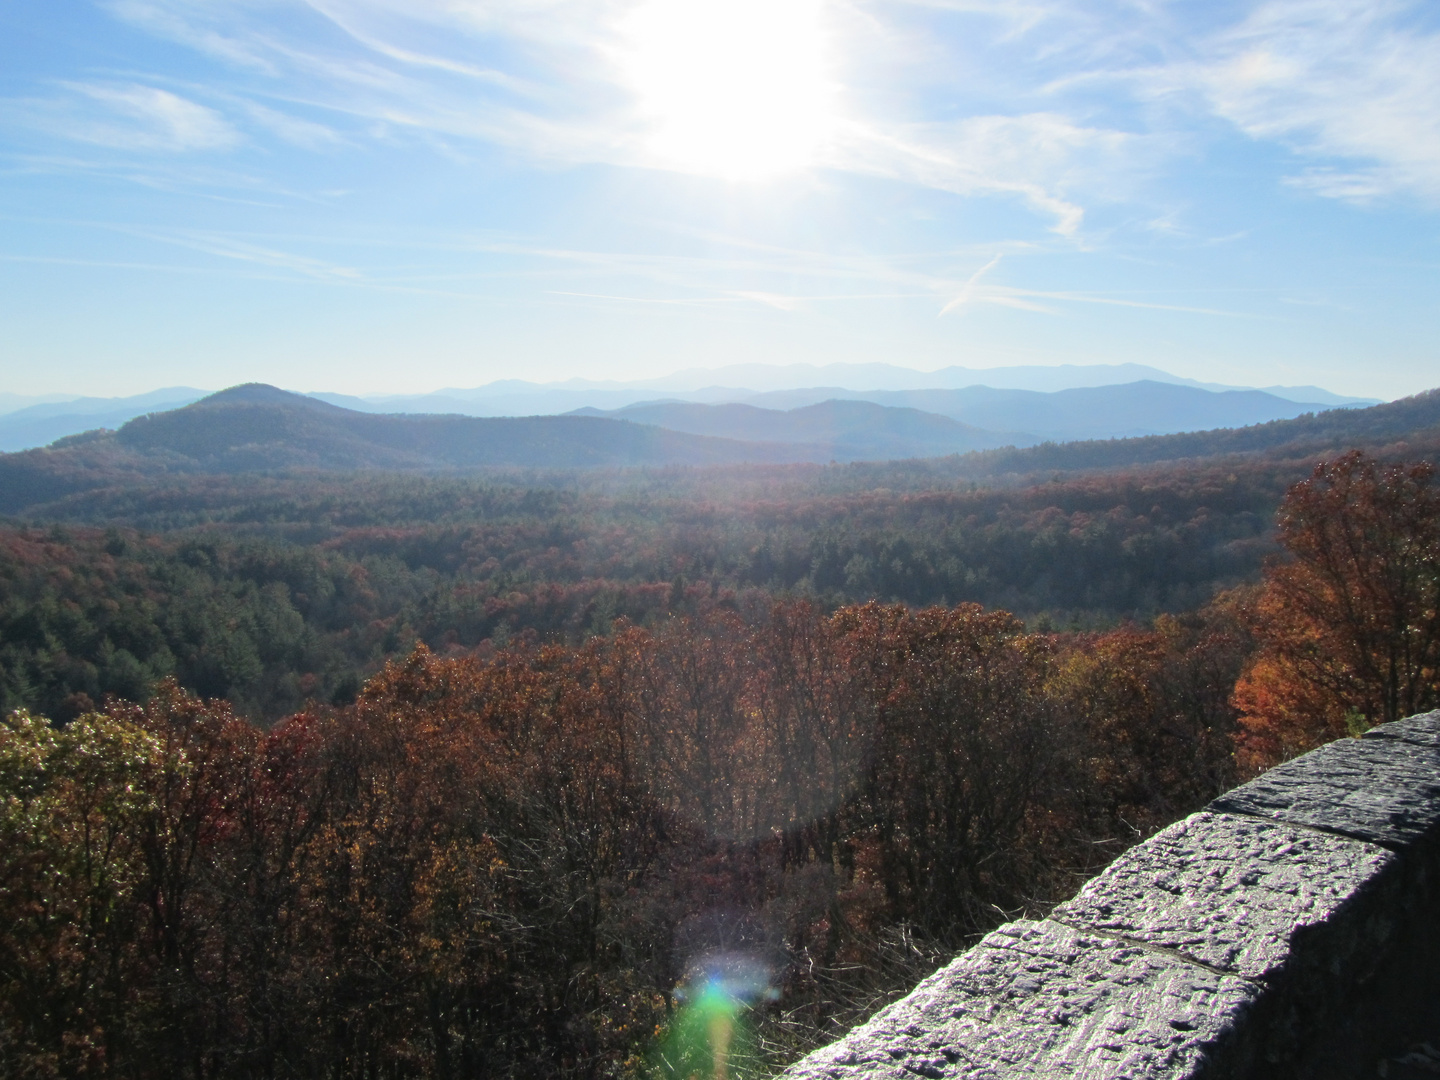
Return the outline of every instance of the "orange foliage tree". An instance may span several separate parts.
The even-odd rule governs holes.
[[[1279,534],[1291,560],[1269,566],[1254,617],[1262,648],[1235,687],[1235,701],[1243,713],[1238,747],[1244,765],[1261,768],[1359,728],[1394,720],[1433,707],[1440,698],[1440,494],[1431,463],[1383,464],[1357,450],[1317,466],[1310,478],[1289,489],[1279,514]]]
[[[1077,724],[1071,753],[1085,758],[1080,770],[1087,807],[1082,817],[1093,826],[1133,837],[1153,831],[1223,792],[1234,783],[1233,737],[1237,715],[1230,700],[1235,682],[1254,646],[1244,619],[1246,591],[1223,594],[1206,607],[1181,617],[1162,615],[1151,628],[1127,625],[1106,632],[1078,634],[1064,640],[1048,691],[1061,710]]]

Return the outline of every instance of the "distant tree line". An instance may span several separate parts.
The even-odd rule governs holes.
[[[103,702],[107,694],[143,702],[148,687],[164,676],[205,697],[225,697],[242,715],[268,723],[314,702],[344,703],[386,661],[421,641],[439,654],[500,649],[520,638],[576,644],[623,618],[645,626],[715,601],[745,608],[776,594],[810,598],[826,609],[873,600],[922,606],[971,602],[1015,612],[1038,627],[1081,628],[1196,609],[1222,589],[1259,576],[1285,474],[1270,468],[1105,476],[1015,490],[867,491],[768,500],[657,485],[611,491],[512,488],[473,481],[363,477],[234,483],[212,479],[162,492],[110,493],[99,505],[108,527],[73,523],[0,528],[0,709],[26,708],[63,721]]]

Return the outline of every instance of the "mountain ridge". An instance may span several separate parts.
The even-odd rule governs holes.
[[[936,374],[878,364],[911,385],[935,379],[972,383],[981,376],[1000,383],[1041,379],[1104,384],[1095,386],[1027,390],[982,384],[948,388],[926,385],[919,389],[856,389],[864,372],[877,365],[801,365],[764,370],[782,372],[769,381],[810,383],[789,389],[764,390],[715,382],[727,373],[742,378],[750,369],[703,369],[705,385],[680,391],[669,377],[632,384],[581,379],[549,384],[504,379],[471,390],[453,389],[427,394],[367,398],[321,391],[302,395],[357,412],[376,414],[503,416],[562,415],[585,407],[603,412],[670,399],[715,405],[741,403],[769,409],[790,410],[831,400],[858,400],[934,413],[1023,442],[1170,433],[1279,419],[1339,404],[1376,403],[1344,398],[1316,388],[1229,389],[1213,385],[1203,388],[1144,365],[1073,365],[1065,368],[945,369]],[[191,387],[173,387],[127,398],[79,398],[0,409],[0,452],[30,449],[98,427],[115,429],[146,413],[183,407],[207,395]],[[1150,387],[1148,401],[1135,403],[1136,387]],[[833,376],[848,385],[817,384],[819,376]],[[1236,409],[1236,395],[1248,395],[1249,409]],[[1105,400],[1079,401],[1088,392]],[[1168,397],[1158,398],[1160,387],[1168,388]]]
[[[686,433],[745,440],[828,446],[836,461],[886,458],[940,456],[1014,444],[1027,445],[1041,440],[1021,433],[988,431],[938,414],[909,407],[886,406],[863,400],[832,399],[785,411],[766,409],[745,403],[711,405],[679,401],[642,403],[611,411],[579,410],[569,415],[594,415],[636,421]]]
[[[825,403],[862,402],[919,415],[944,417],[968,428],[970,445],[960,445],[959,431],[954,432],[959,451],[1011,444],[1022,446],[1043,442],[1138,437],[1238,427],[1292,418],[1331,407],[1286,402],[1262,391],[1205,391],[1173,384],[1144,380],[1126,384],[1077,388],[1049,393],[975,386],[956,390],[854,392],[831,386],[772,392],[734,403],[702,404],[671,397],[608,410],[589,409],[588,414],[627,418],[645,417],[663,427],[735,438],[749,438],[732,405],[762,409],[775,425],[786,425],[798,410]],[[728,415],[738,420],[729,428],[718,421]]]
[[[574,379],[550,384],[504,379],[471,389],[447,388],[424,394],[362,397],[323,393],[314,396],[363,411],[384,412],[442,411],[478,415],[518,415],[536,413],[563,413],[586,407],[611,410],[666,397],[711,404],[744,403],[764,406],[792,394],[794,405],[812,404],[830,397],[863,399],[885,404],[887,394],[950,392],[977,387],[1044,394],[1118,386],[1141,381],[1169,385],[1208,395],[1232,392],[1259,392],[1285,403],[1319,408],[1350,404],[1378,404],[1378,399],[1347,397],[1315,387],[1234,387],[1182,379],[1145,365],[1070,365],[1042,368],[969,369],[953,367],[934,372],[920,372],[888,365],[792,365],[783,369],[755,365],[716,369],[693,369],[695,378],[669,377],[631,382]],[[874,368],[899,374],[886,380],[856,376]],[[773,371],[796,371],[792,378],[774,377]],[[884,381],[888,386],[862,385]]]
[[[262,385],[236,387],[179,409],[137,417],[115,432],[100,430],[65,438],[47,448],[0,455],[0,513],[14,514],[83,492],[141,484],[172,484],[182,476],[380,471],[424,473],[510,468],[549,470],[728,465],[793,465],[826,461],[827,447],[813,443],[743,442],[595,416],[504,418],[386,416],[356,412]],[[933,473],[937,482],[1020,482],[1050,474],[1091,472],[1168,462],[1274,453],[1302,456],[1361,445],[1382,446],[1409,439],[1440,446],[1440,389],[1368,408],[1334,409],[1247,427],[1138,438],[1042,444],[1026,448],[1004,447],[916,460],[916,468]]]

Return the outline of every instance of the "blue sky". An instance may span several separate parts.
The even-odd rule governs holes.
[[[1440,3],[1390,0],[1273,0],[1263,3],[1028,0],[51,0],[0,5],[0,392],[126,394],[177,384],[214,388],[248,380],[351,393],[418,392],[503,379],[642,378],[690,367],[747,362],[885,362],[913,367],[1142,362],[1201,380],[1250,385],[1313,383],[1344,393],[1390,398],[1440,384]]]

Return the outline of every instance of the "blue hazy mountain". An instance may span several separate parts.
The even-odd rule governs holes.
[[[360,398],[329,394],[314,395],[330,402],[365,411],[388,412],[457,412],[469,415],[527,415],[569,412],[582,407],[610,410],[660,398],[717,404],[737,402],[764,405],[769,394],[791,391],[807,395],[786,408],[839,397],[881,401],[873,394],[899,391],[958,390],[976,386],[1047,393],[1149,381],[1217,392],[1249,389],[1180,378],[1151,366],[1135,364],[1032,366],[980,369],[953,367],[927,372],[885,364],[777,365],[749,364],[677,372],[660,378],[628,381],[576,379],[547,383],[503,379],[470,389],[451,388],[425,394]],[[1270,396],[1315,407],[1378,403],[1378,399],[1347,397],[1313,386],[1263,387]]]
[[[483,416],[564,414],[587,408],[608,412],[661,399],[716,405],[738,403],[785,411],[830,400],[860,400],[939,413],[986,430],[1031,432],[1040,438],[1105,437],[1196,430],[1284,419],[1335,406],[1377,404],[1379,400],[1347,397],[1316,387],[1271,387],[1260,390],[1182,380],[1145,365],[1080,365],[979,370],[956,368],[926,373],[878,365],[749,365],[684,373],[662,379],[626,383],[576,380],[545,384],[506,379],[469,390],[452,388],[428,394],[363,398],[321,393],[316,398],[365,412],[447,412]],[[1015,422],[1052,395],[1064,395],[1043,406],[1044,424]]]
[[[475,416],[561,415],[587,408],[610,412],[661,398],[704,404],[745,404],[782,412],[835,400],[855,400],[943,415],[979,430],[1011,433],[1018,442],[1145,435],[1261,423],[1338,405],[1375,403],[1336,395],[1316,387],[1231,388],[1180,379],[1145,365],[1074,365],[988,369],[953,368],[923,372],[882,364],[788,365],[746,365],[681,372],[660,379],[623,382],[572,379],[557,384],[504,380],[471,389],[450,389],[428,394],[374,397],[319,393],[307,396],[360,413],[449,414]],[[45,402],[5,394],[0,402],[0,450],[22,450],[95,428],[117,428],[137,416],[182,406],[203,397],[202,391],[180,386],[127,398],[82,398]],[[934,434],[916,431],[921,442]],[[22,400],[31,404],[4,411]]]
[[[205,391],[187,387],[172,387],[129,397],[112,398],[86,397],[32,404],[0,415],[0,451],[12,451],[47,445],[57,439],[97,428],[117,428],[132,419],[150,412],[167,410],[185,406],[205,396]]]
[[[805,458],[791,447],[697,436],[615,419],[574,416],[485,418],[442,414],[374,414],[355,411],[263,384],[248,384],[213,394],[183,408],[138,417],[107,437],[128,453],[178,458],[202,471],[231,472],[294,468],[345,469],[434,469],[503,466],[562,468],[570,467],[794,461]]]
[[[921,432],[934,441],[990,437],[936,415],[853,402],[834,402],[784,413],[755,409],[718,410],[689,403],[659,403],[649,408],[648,418],[691,425],[769,435],[765,442],[692,433],[601,415],[484,418],[449,415],[388,415],[357,412],[267,386],[252,384],[222,392],[185,407],[135,418],[116,431],[98,430],[61,439],[47,448],[0,454],[0,513],[15,514],[87,492],[136,488],[170,489],[184,476],[402,470],[414,473],[500,467],[555,469],[825,461],[849,452],[899,457],[899,442]],[[1372,407],[1332,409],[1250,426],[1144,437],[1008,446],[916,461],[915,467],[951,481],[1026,482],[1026,478],[1167,462],[1280,454],[1300,459],[1349,447],[1383,445],[1406,439],[1432,445],[1440,429],[1440,389]],[[783,441],[819,436],[828,442]],[[882,435],[897,440],[877,449]],[[885,423],[898,425],[886,436]]]
[[[588,408],[572,415],[604,416],[658,426],[673,431],[738,440],[789,444],[812,449],[811,460],[857,461],[940,456],[1008,445],[1029,445],[1039,440],[1029,436],[983,430],[951,418],[909,407],[893,407],[860,400],[829,400],[786,411],[738,403],[710,405],[685,402],[657,402],[634,405],[607,412]]]
[[[749,404],[776,409],[792,409],[830,398],[845,397],[893,407],[920,408],[982,429],[1024,433],[1030,442],[1123,438],[1246,426],[1295,417],[1333,407],[1325,404],[1294,402],[1262,390],[1208,390],[1172,383],[1147,380],[1123,384],[1046,392],[976,386],[959,389],[853,392],[830,388],[770,392],[749,398]]]
[[[838,386],[857,391],[957,389],[980,385],[998,389],[1030,390],[1047,393],[1144,381],[1156,381],[1214,391],[1253,389],[1186,379],[1144,364],[1026,365],[991,368],[952,366],[928,372],[882,363],[841,363],[822,365],[798,363],[788,365],[744,364],[679,372],[635,385],[682,392],[715,387],[748,387],[761,392],[821,386]],[[1277,397],[1317,405],[1376,404],[1378,399],[1346,397],[1313,386],[1273,387],[1262,388]]]
[[[1320,411],[1329,407],[1292,402],[1260,390],[1212,391],[1170,383],[1142,381],[1126,384],[1046,392],[973,386],[964,389],[860,392],[831,387],[776,391],[754,395],[744,403],[701,404],[679,401],[643,402],[608,411],[588,409],[587,413],[635,420],[679,431],[737,439],[765,438],[787,442],[844,441],[836,460],[928,456],[943,453],[998,446],[1147,436],[1248,426]]]

